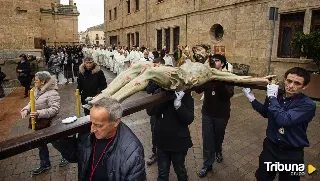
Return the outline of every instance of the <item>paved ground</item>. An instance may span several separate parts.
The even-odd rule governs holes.
[[[240,93],[240,89],[237,89],[237,93],[232,100],[232,107],[231,118],[227,127],[224,145],[223,147],[224,159],[223,163],[215,165],[214,172],[209,173],[208,177],[201,179],[197,178],[197,171],[202,165],[201,110],[202,101],[200,101],[200,96],[194,93],[196,118],[190,126],[191,134],[194,146],[188,152],[186,160],[186,165],[190,181],[203,180],[215,180],[232,181],[241,180],[250,181],[254,180],[254,173],[258,165],[258,157],[262,149],[262,142],[265,137],[266,121],[253,110],[245,97]],[[31,170],[38,166],[39,161],[38,150],[36,149],[0,161],[0,180],[9,181],[20,180],[46,180],[58,181],[61,180],[77,180],[77,164],[70,164],[62,169],[58,167],[61,157],[55,149],[50,146],[50,159],[52,162],[52,169],[36,177],[31,177]],[[144,110],[123,118],[123,119],[140,139],[144,146],[146,158],[151,154],[151,138],[149,118]],[[308,128],[308,136],[312,147],[305,149],[305,164],[313,164],[316,168],[320,168],[320,136],[318,133],[320,129],[320,112],[318,108],[317,115]],[[71,115],[75,115],[75,105],[74,92],[76,85],[71,83],[71,85],[61,86],[59,90],[62,102],[61,117],[67,117]],[[8,121],[14,123],[5,138],[10,138],[30,132],[27,128],[27,120],[19,120],[16,116],[14,121],[10,120],[1,120],[3,123]],[[157,164],[147,167],[147,174],[148,180],[156,180],[157,174]],[[320,174],[315,173],[310,176],[308,175],[302,178],[302,180],[320,180]],[[144,93],[138,93],[130,98],[129,101],[147,95]],[[109,83],[114,77],[113,73],[105,72]],[[170,180],[176,181],[177,179],[171,166]],[[256,96],[259,100],[263,100],[263,92],[256,92]],[[9,110],[0,103],[0,112]],[[26,102],[17,97],[16,100],[10,100],[16,102]],[[17,104],[16,110],[21,109],[21,105]]]

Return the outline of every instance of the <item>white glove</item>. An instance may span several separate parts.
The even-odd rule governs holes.
[[[88,97],[84,100],[87,102],[91,102],[89,101],[93,100],[93,97]]]
[[[269,84],[271,85],[267,85],[267,96],[270,97],[277,97],[278,95],[278,93],[279,85],[273,84]]]
[[[183,97],[185,94],[183,91],[177,91],[179,92],[175,91],[176,97],[176,99],[174,101],[174,106],[176,109],[180,109],[179,108],[181,105],[181,101]]]
[[[20,112],[21,114],[22,119],[23,119],[28,115],[28,111],[26,110],[24,110]]]
[[[249,102],[253,102],[255,99],[255,97],[250,88],[243,88],[242,90],[243,92],[249,100]]]

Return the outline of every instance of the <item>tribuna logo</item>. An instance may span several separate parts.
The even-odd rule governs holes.
[[[303,164],[283,164],[278,162],[272,163],[274,162],[265,162],[263,163],[267,165],[267,171],[278,172],[286,171],[289,172],[304,173],[305,167],[305,165]]]

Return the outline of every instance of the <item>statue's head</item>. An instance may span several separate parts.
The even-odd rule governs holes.
[[[211,49],[210,45],[206,45],[202,44],[203,45],[197,45],[192,48],[193,54],[193,58],[194,58],[196,62],[204,63],[208,58],[210,54]]]

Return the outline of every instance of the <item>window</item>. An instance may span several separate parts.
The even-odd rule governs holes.
[[[165,43],[166,49],[169,53],[171,49],[170,48],[170,28],[166,29],[165,30]]]
[[[173,30],[173,44],[174,50],[176,50],[178,45],[179,45],[180,31],[180,27],[175,27]]]
[[[320,32],[320,10],[314,10],[313,12],[312,10],[312,15],[311,28],[311,32],[314,31],[319,30]]]
[[[110,45],[112,46],[116,46],[117,45],[117,41],[118,37],[116,36],[110,36]]]
[[[138,46],[140,46],[139,43],[139,32],[137,32],[135,33],[136,41],[136,46],[140,47]]]
[[[130,12],[130,0],[127,0],[127,11],[129,15]]]
[[[158,30],[157,31],[157,50],[161,50],[162,48],[162,29]]]
[[[99,41],[96,41],[96,44],[99,45]]]
[[[117,18],[117,8],[115,6],[114,11],[114,20],[118,19]]]
[[[139,6],[140,3],[139,0],[135,0],[136,7],[136,11],[138,11],[140,9]]]
[[[111,22],[112,18],[112,13],[110,9],[109,11],[109,19]]]
[[[99,40],[99,38],[98,34],[96,34],[96,38],[94,39]]]
[[[210,34],[212,38],[213,41],[221,41],[224,34],[224,30],[222,26],[219,24],[214,24],[210,29]]]
[[[159,4],[160,3],[164,1],[163,0],[157,0]]]
[[[135,45],[134,38],[134,33],[131,33],[131,41],[133,47]]]
[[[299,12],[297,13],[285,14],[281,14],[280,17],[279,40],[278,38],[278,57],[287,58],[296,58],[300,57],[299,49],[297,48],[293,48],[292,44],[291,42],[294,37],[295,34],[299,31],[303,31],[304,17],[304,12]]]
[[[130,33],[128,33],[127,36],[127,45],[130,49],[131,46],[130,41]]]

